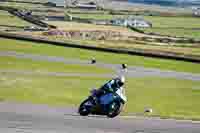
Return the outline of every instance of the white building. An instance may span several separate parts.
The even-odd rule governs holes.
[[[75,7],[85,9],[97,9],[97,5],[92,3],[79,3],[79,1],[77,0],[48,0],[48,2],[50,2],[55,3],[57,7]]]
[[[196,16],[200,16],[200,9],[193,11],[193,14]]]
[[[56,4],[56,6],[61,7],[65,7],[66,5],[66,0],[48,0],[48,2],[51,2]]]
[[[133,27],[137,27],[146,28],[152,27],[152,24],[150,22],[146,21],[143,19],[134,18],[129,20],[128,21],[128,25]]]
[[[84,3],[86,4],[76,4],[77,9],[78,8],[87,9],[97,9],[97,5],[95,5]]]
[[[152,24],[149,22],[141,18],[131,17],[130,17],[126,19],[118,18],[120,19],[111,20],[111,23],[114,25],[123,26],[128,27],[126,26],[136,27],[140,27],[145,28],[152,27]]]
[[[200,7],[192,7],[194,17],[195,16],[200,16]]]

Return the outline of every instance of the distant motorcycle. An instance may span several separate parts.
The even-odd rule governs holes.
[[[88,114],[99,115],[105,115],[110,118],[113,118],[120,114],[120,113],[123,109],[124,104],[126,103],[127,99],[125,95],[125,91],[123,89],[125,88],[119,88],[117,92],[113,93],[108,93],[102,96],[98,99],[95,99],[95,94],[96,90],[94,88],[91,92],[91,95],[85,100],[80,104],[78,111],[80,115],[85,116],[90,115]],[[99,102],[96,102],[97,101]]]

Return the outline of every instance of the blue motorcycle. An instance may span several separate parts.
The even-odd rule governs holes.
[[[125,102],[126,104],[127,99],[125,95],[125,93],[124,88],[119,88],[117,92],[113,93],[108,93],[102,96],[98,99],[95,99],[95,94],[96,90],[95,89],[91,91],[91,95],[85,100],[83,101],[79,107],[78,111],[80,115],[85,116],[90,115],[88,114],[97,115],[105,115],[110,118],[114,118],[114,117],[118,116],[123,109]],[[96,102],[97,101],[99,102]]]

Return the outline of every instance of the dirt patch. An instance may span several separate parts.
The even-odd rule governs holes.
[[[72,30],[68,31],[58,30],[49,30],[51,31],[44,32],[43,35],[48,36],[60,36],[65,37],[69,39],[79,39],[96,40],[118,40],[123,38],[127,38],[128,37],[119,32],[113,31],[102,31],[98,30],[90,31],[83,30],[85,31]]]
[[[200,41],[191,39],[183,38],[162,37],[146,36],[140,36],[130,35],[119,31],[105,30],[59,30],[55,29],[57,30],[50,30],[42,33],[43,36],[48,36],[63,37],[67,39],[71,39],[86,40],[110,40],[114,41],[115,40],[120,41],[124,41],[134,43],[140,43],[144,44],[144,42],[149,43],[159,43],[159,45],[170,45],[170,43],[185,43],[198,44],[199,46]]]

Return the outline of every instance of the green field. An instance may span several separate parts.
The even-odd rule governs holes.
[[[142,17],[146,20],[150,21],[153,25],[153,27],[171,28],[183,27],[186,28],[198,28],[200,27],[199,18],[191,17],[180,17],[182,16],[176,17],[170,17],[154,16],[135,16],[138,17]],[[129,16],[127,15],[119,15],[103,14],[87,14],[82,13],[78,14],[74,14],[73,16],[87,19],[103,19],[110,20],[114,18],[125,17],[125,18]]]
[[[17,26],[15,27],[20,26],[30,26],[31,24],[27,22],[22,20],[19,18],[9,14],[9,13],[5,11],[1,11],[0,9],[0,25],[9,26]]]
[[[39,43],[35,43],[23,41],[12,40],[0,38],[0,51],[13,51],[27,53],[34,53],[38,54],[45,55],[59,56],[67,58],[72,58],[76,57],[78,59],[90,60],[94,56],[98,61],[117,64],[125,63],[129,65],[141,66],[153,68],[157,68],[167,70],[171,70],[185,72],[200,73],[200,64],[191,63],[189,62],[177,61],[162,59],[157,59],[148,57],[138,56],[132,56],[124,54],[115,54],[111,53],[101,52],[86,50],[71,48],[66,48]]]
[[[78,17],[83,19],[87,19],[102,20],[110,20],[114,18],[124,17],[121,15],[117,15],[103,14],[73,14],[73,17]]]
[[[200,36],[200,27],[199,18],[189,17],[168,17],[150,16],[145,16],[144,18],[149,21],[153,24],[153,28],[142,29],[147,32],[149,32],[158,33],[164,35],[168,35],[180,37],[183,37],[198,38],[199,40]]]
[[[198,28],[200,27],[199,18],[191,17],[169,17],[153,16],[145,16],[143,17],[153,23],[153,27],[160,27],[175,28],[179,27],[190,28]]]
[[[2,1],[1,6],[11,7],[21,9],[36,9],[45,8],[45,6],[38,4],[25,3],[21,3],[9,2],[3,2]]]

